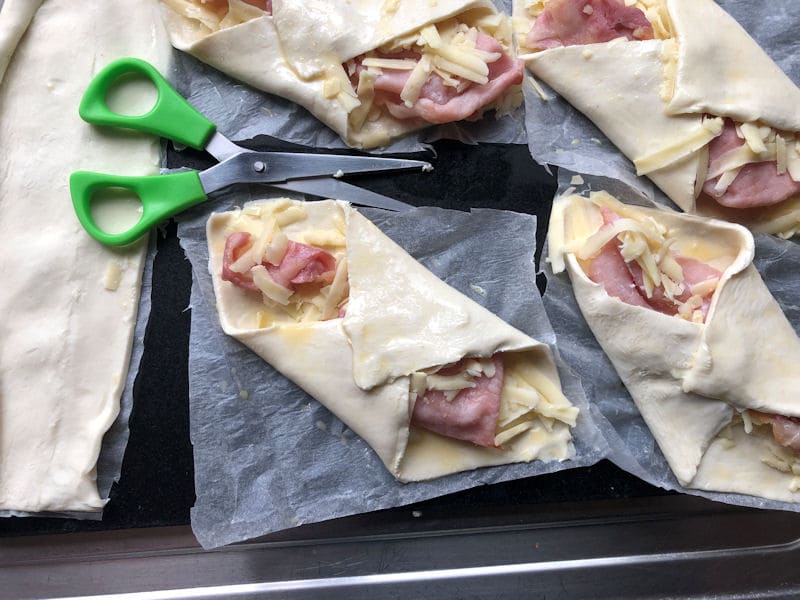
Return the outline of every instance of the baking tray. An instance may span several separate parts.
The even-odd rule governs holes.
[[[194,496],[191,447],[188,438],[188,396],[187,369],[190,273],[171,226],[160,233],[154,272],[153,311],[146,336],[143,363],[137,379],[129,445],[122,473],[102,522],[30,518],[0,520],[0,598],[12,598],[141,593],[132,597],[420,598],[435,597],[492,598],[515,593],[527,597],[792,597],[800,593],[800,514],[734,507],[664,491],[644,483],[606,462],[591,467],[474,489],[410,506],[298,527],[251,542],[209,552],[200,549],[187,525]],[[453,142],[438,142],[433,173],[358,178],[357,184],[417,205],[431,204],[449,208],[492,207],[538,214],[540,246],[556,180],[533,162],[524,146],[468,146]],[[170,154],[170,161],[200,168],[209,164],[199,153]]]

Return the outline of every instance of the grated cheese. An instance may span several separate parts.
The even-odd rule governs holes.
[[[324,97],[328,99],[334,99],[342,92],[340,80],[334,79],[329,78],[324,80],[322,93]]]
[[[428,376],[423,372],[415,372],[410,375],[410,386],[412,398],[415,401],[418,397],[423,396],[427,387],[426,381]]]
[[[474,71],[460,64],[447,59],[439,55],[433,56],[433,65],[458,77],[482,85],[488,83],[488,67],[486,68],[485,73]],[[481,63],[485,66],[485,63]]]
[[[725,193],[730,185],[735,179],[738,175],[741,169],[741,167],[733,169],[724,172],[715,185],[714,190],[720,195]]]
[[[597,256],[604,246],[615,239],[619,242],[619,251],[626,263],[635,262],[641,269],[642,281],[641,286],[644,297],[652,298],[658,287],[662,288],[665,297],[675,305],[679,318],[700,323],[706,320],[702,310],[705,298],[714,293],[719,283],[719,278],[714,278],[698,283],[688,293],[683,269],[670,249],[677,241],[672,233],[648,215],[643,215],[634,207],[622,204],[608,194],[592,193],[589,200],[576,196],[566,200],[559,199],[554,206],[553,215],[557,222],[562,219],[566,242],[561,241],[562,252],[572,252],[580,261],[587,261]],[[621,218],[605,224],[598,207],[607,207]],[[564,263],[558,254],[559,268]],[[561,203],[565,201],[570,202],[565,208]],[[550,237],[555,234],[551,224]],[[687,301],[679,300],[688,295]]]
[[[706,181],[711,180],[725,173],[739,168],[747,164],[765,160],[754,153],[748,144],[743,144],[724,153],[716,162],[713,168],[709,168],[705,177]]]
[[[250,270],[254,283],[264,295],[270,300],[284,306],[289,304],[289,300],[293,293],[292,291],[277,283],[269,274],[266,268],[262,265],[257,265]]]
[[[442,47],[443,43],[436,26],[431,24],[421,29],[419,34],[421,41],[424,41],[424,44],[433,49],[437,49]]]
[[[330,285],[323,288],[319,292],[325,297],[320,307],[321,319],[326,320],[334,318],[338,316],[338,308],[347,297],[349,293],[349,284],[347,264],[346,260],[339,260],[337,264],[334,279]]]
[[[716,278],[711,278],[704,281],[691,286],[690,291],[692,294],[701,297],[703,297],[713,292],[717,287],[720,281],[718,277],[714,277]]]
[[[594,256],[609,242],[623,232],[629,231],[645,233],[639,223],[632,219],[628,218],[624,218],[616,221],[608,227],[603,227],[583,242],[577,253],[578,258],[582,260],[586,260]]]
[[[340,231],[327,229],[315,229],[303,233],[302,238],[303,243],[318,247],[331,248],[344,248],[346,245],[346,238]]]
[[[123,272],[121,264],[116,260],[111,260],[107,265],[103,281],[104,288],[109,291],[115,291],[118,289],[121,282]]]
[[[780,134],[776,134],[775,138],[776,156],[776,160],[777,174],[780,175],[785,174],[787,169],[787,151],[785,139]]]
[[[786,165],[787,171],[793,181],[800,181],[800,142],[791,145],[787,144]]]
[[[285,227],[289,225],[307,219],[307,212],[303,207],[296,205],[288,207],[276,215],[276,222],[281,227]]]
[[[356,130],[360,130],[367,119],[373,107],[374,93],[374,82],[376,77],[375,73],[368,70],[362,70],[359,74],[357,90],[357,95],[361,104],[350,112],[348,119],[351,127]]]
[[[745,433],[750,434],[753,428],[753,423],[748,410],[741,411],[741,416]]]
[[[397,59],[373,57],[368,57],[362,60],[362,66],[371,68],[399,70],[413,70],[416,66],[418,62],[413,59]]]
[[[494,442],[496,446],[501,446],[505,443],[516,437],[522,433],[529,430],[533,427],[533,423],[530,421],[524,421],[505,430],[503,430],[496,434]]]
[[[262,256],[264,260],[271,264],[276,266],[279,265],[286,253],[288,246],[288,237],[281,231],[277,229],[270,242],[264,249]]]
[[[747,144],[754,153],[760,154],[766,151],[766,148],[764,144],[764,140],[762,139],[761,130],[755,123],[741,123],[739,126],[739,130],[742,134]]]
[[[425,53],[415,65],[400,94],[400,97],[409,108],[418,100],[420,93],[432,70],[432,64],[430,56]]]
[[[685,139],[657,151],[649,155],[633,161],[637,171],[637,175],[645,175],[673,164],[689,156],[706,145],[721,133],[724,120],[720,118],[704,118],[701,127]]]
[[[471,26],[454,19],[427,25],[418,30],[394,39],[380,47],[379,52],[387,54],[412,49],[420,55],[418,59],[405,57],[399,58],[367,56],[360,61],[365,68],[360,72],[358,86],[350,99],[339,97],[348,112],[350,126],[356,130],[362,129],[365,122],[378,120],[385,110],[383,106],[374,104],[374,78],[384,70],[411,71],[399,95],[406,107],[412,108],[419,99],[423,86],[434,73],[442,79],[444,85],[456,89],[460,94],[473,83],[481,85],[488,83],[489,65],[502,57],[501,52],[487,52],[476,47],[478,29],[502,43],[510,44],[511,30],[508,18],[501,15],[476,13]],[[521,91],[517,86],[495,103],[495,107],[513,100],[512,110],[522,103]],[[347,64],[351,76],[357,67]],[[364,79],[364,72],[370,73],[372,80]]]

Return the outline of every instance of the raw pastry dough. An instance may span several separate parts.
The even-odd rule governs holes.
[[[708,490],[737,492],[787,501],[799,501],[796,473],[800,472],[800,458],[773,442],[769,427],[753,427],[751,434],[744,434],[742,413],[748,409],[795,417],[800,416],[800,339],[752,265],[754,245],[750,232],[738,225],[660,210],[623,205],[605,192],[593,192],[588,199],[571,193],[555,200],[549,231],[549,254],[554,273],[567,269],[582,314],[627,387],[681,485]],[[609,207],[619,215],[641,222],[659,224],[680,254],[711,265],[722,272],[704,322],[694,322],[623,302],[607,293],[603,285],[591,280],[578,257],[585,243],[603,224],[598,206]],[[782,470],[774,468],[777,461],[786,467]]]
[[[222,328],[226,333],[238,339],[331,410],[371,446],[394,476],[405,481],[427,479],[477,467],[534,460],[565,460],[575,455],[570,433],[578,412],[561,393],[559,378],[549,348],[523,334],[439,280],[346,203],[339,201],[300,203],[284,200],[249,204],[241,210],[213,215],[208,222],[210,265]],[[464,357],[487,357],[504,352],[507,380],[528,388],[540,399],[523,411],[523,430],[499,449],[479,446],[410,427],[413,408],[412,373],[458,361]],[[223,253],[229,235],[243,230],[259,237],[264,221],[274,218],[284,223],[282,231],[293,241],[322,244],[339,259],[337,270],[345,263],[350,288],[345,317],[320,320],[318,311],[272,309],[262,301],[261,293],[242,289],[222,279]],[[503,391],[511,397],[515,391],[510,386]]]
[[[800,135],[800,90],[732,17],[711,0],[667,0],[662,4],[642,0],[637,4],[651,6],[644,11],[655,25],[656,40],[629,40],[622,37],[609,42],[551,48],[525,55],[528,68],[594,122],[636,166],[638,175],[647,175],[683,210],[739,222],[755,231],[791,237],[800,226],[800,197],[796,194],[781,203],[756,209],[726,208],[701,192],[708,166],[708,143],[721,132],[721,121],[710,117],[729,117],[740,123],[757,123],[787,135]],[[527,0],[515,0],[516,27],[521,45],[534,20],[526,10]],[[800,154],[796,160],[800,178]]]
[[[257,88],[286,98],[302,106],[340,135],[352,147],[371,148],[388,144],[393,139],[431,124],[419,118],[395,118],[384,109],[379,115],[369,111],[371,99],[361,101],[343,65],[352,59],[409,35],[429,24],[441,22],[456,16],[468,23],[478,25],[510,46],[510,28],[506,17],[500,17],[490,0],[404,0],[400,2],[385,2],[381,0],[317,0],[302,2],[290,0],[273,0],[271,15],[236,0],[232,0],[230,11],[222,22],[209,22],[210,14],[193,0],[162,0],[165,21],[174,46],[231,76]],[[512,96],[517,105],[521,103],[520,87],[515,86],[515,94],[507,93],[495,105],[508,109]],[[363,98],[372,98],[365,90]]]
[[[79,119],[77,107],[84,90],[94,73],[113,59],[136,54],[164,68],[168,50],[155,3],[126,0],[80,3],[69,0],[48,0],[32,15],[38,2],[7,0],[0,13],[0,58],[13,56],[0,87],[0,129],[4,151],[0,169],[0,272],[4,273],[0,296],[0,374],[0,509],[23,511],[99,511],[106,502],[97,494],[95,467],[104,433],[115,419],[126,374],[135,321],[145,245],[116,251],[101,246],[84,232],[74,215],[68,189],[68,175],[79,167],[137,176],[159,172],[159,143],[155,139],[95,130]],[[107,290],[103,280],[111,263],[121,268],[117,290]],[[24,36],[26,18],[34,16]]]

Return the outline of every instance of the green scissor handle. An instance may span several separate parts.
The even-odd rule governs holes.
[[[163,175],[133,177],[112,175],[82,171],[76,171],[70,177],[70,188],[74,209],[81,224],[92,237],[104,244],[114,246],[124,246],[136,241],[161,221],[206,199],[197,171],[188,171]],[[132,191],[142,202],[142,215],[136,224],[124,232],[116,233],[109,233],[101,229],[96,223],[91,210],[94,195],[99,191],[115,188],[122,188]]]
[[[168,138],[196,149],[203,149],[216,130],[216,126],[193,107],[179,94],[171,86],[155,67],[145,61],[134,58],[122,58],[111,63],[99,72],[89,84],[79,107],[79,114],[84,121],[97,125],[114,126],[147,132],[162,137]],[[123,77],[131,75],[140,75],[150,80],[156,88],[158,96],[153,108],[144,115],[122,115],[109,109],[107,103],[107,94],[110,88]]]

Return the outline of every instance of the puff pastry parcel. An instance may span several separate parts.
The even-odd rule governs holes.
[[[402,480],[422,480],[477,467],[535,460],[565,460],[575,455],[570,429],[575,426],[578,410],[564,397],[549,347],[528,337],[438,279],[344,201],[303,202],[280,200],[247,204],[243,209],[213,215],[208,222],[210,265],[222,327],[333,412],[372,447],[393,475]]]
[[[589,117],[632,162],[638,175],[647,175],[683,210],[737,221],[755,230],[790,237],[800,228],[800,90],[731,16],[711,0],[532,0],[516,0],[515,12],[521,52],[526,52],[527,66],[579,110]]]
[[[511,57],[511,20],[498,13],[489,0],[405,0],[396,3],[379,0],[314,0],[300,3],[293,0],[161,0],[173,45],[237,79],[301,105],[341,136],[349,146],[371,148],[431,124],[479,118],[484,111],[494,108],[503,113],[520,104],[523,63]]]
[[[624,205],[605,192],[594,192],[587,198],[572,194],[556,199],[549,229],[550,259],[554,272],[568,271],[579,306],[589,326],[625,384],[681,485],[700,489],[743,493],[791,502],[800,500],[800,339],[753,266],[754,244],[752,235],[742,226],[686,214]]]

